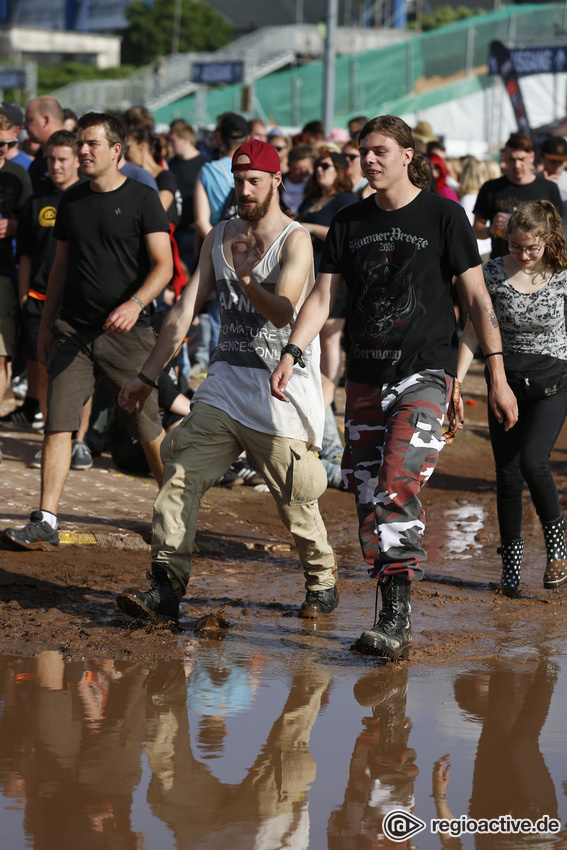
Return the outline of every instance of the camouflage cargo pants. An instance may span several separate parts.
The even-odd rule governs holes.
[[[425,525],[425,514],[417,494],[432,473],[443,445],[442,425],[454,379],[441,371],[429,370],[413,375],[395,384],[375,385],[348,383],[346,389],[345,434],[346,442],[342,465],[343,478],[346,488],[356,496],[359,527],[359,537],[364,558],[371,568],[370,575],[375,576],[394,573],[407,576],[411,580],[420,580],[424,573],[421,565],[427,558],[422,542]]]

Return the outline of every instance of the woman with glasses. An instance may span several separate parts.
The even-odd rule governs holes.
[[[547,564],[543,579],[544,588],[553,589],[567,581],[567,549],[565,543],[565,522],[549,464],[549,458],[567,415],[567,337],[565,319],[567,308],[567,248],[561,218],[552,202],[540,201],[521,205],[510,217],[507,233],[509,254],[487,262],[484,267],[484,275],[501,331],[502,351],[485,353],[485,357],[503,357],[508,381],[518,399],[518,423],[508,431],[488,407],[489,428],[496,469],[498,518],[501,541],[502,573],[500,588],[506,596],[518,595],[524,542],[521,536],[523,484],[527,483],[536,512],[542,525],[547,555]],[[469,319],[464,330],[459,350],[458,380],[463,381],[476,350],[477,341]]]

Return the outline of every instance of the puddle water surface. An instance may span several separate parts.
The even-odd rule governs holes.
[[[228,639],[223,642],[188,642],[184,658],[148,667],[110,661],[66,662],[58,652],[45,652],[36,658],[0,657],[0,810],[3,848],[55,850],[171,850],[271,850],[301,848],[342,850],[380,848],[567,848],[567,742],[565,712],[567,693],[567,656],[542,657],[534,654],[449,666],[329,664],[311,657],[290,667],[289,658]],[[504,830],[512,817],[539,825],[533,835],[501,833],[457,835],[456,825],[495,818]],[[388,829],[419,829],[419,818],[426,827],[400,842],[384,836],[386,814],[398,811]],[[431,821],[446,818],[447,834],[432,834]],[[545,818],[558,819],[557,832],[541,832]]]

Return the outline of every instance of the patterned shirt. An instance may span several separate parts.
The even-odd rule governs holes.
[[[544,287],[534,292],[520,293],[511,285],[503,265],[503,257],[487,261],[483,268],[485,282],[493,303],[500,329],[504,354],[509,354],[517,351],[551,355],[567,361],[567,335],[565,321],[567,310],[567,269],[555,273]]]

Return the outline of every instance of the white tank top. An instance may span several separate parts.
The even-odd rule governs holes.
[[[319,337],[304,351],[305,369],[295,365],[286,393],[291,402],[287,404],[272,397],[269,384],[270,376],[281,359],[281,349],[288,342],[297,313],[289,325],[279,329],[256,311],[245,294],[232,265],[227,261],[223,249],[224,232],[227,222],[223,221],[217,226],[213,245],[212,256],[220,307],[221,327],[218,346],[213,353],[207,377],[195,393],[193,401],[203,401],[226,412],[237,421],[260,432],[302,440],[316,448],[321,448],[324,419],[324,406],[321,386]],[[285,238],[301,224],[292,221],[271,245],[253,271],[253,278],[270,292],[274,292],[280,272],[279,258]]]

